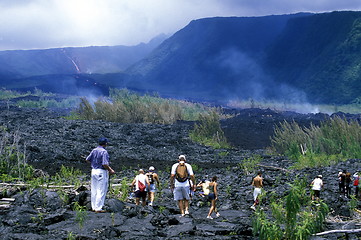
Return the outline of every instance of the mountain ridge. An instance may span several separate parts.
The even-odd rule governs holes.
[[[21,64],[19,69],[14,72],[13,68],[6,67],[9,62],[2,61],[0,52],[0,66],[0,84],[5,85],[15,78],[11,86],[16,89],[24,89],[24,84],[38,86],[37,81],[48,76],[51,83],[51,76],[56,76],[58,82],[62,82],[61,75],[68,81],[70,75],[74,81],[80,80],[94,83],[89,88],[102,86],[102,94],[107,87],[126,88],[144,93],[156,92],[161,96],[207,102],[227,103],[228,101],[241,100],[279,101],[283,102],[304,103],[346,104],[361,101],[361,68],[358,64],[361,60],[361,11],[339,11],[324,13],[303,13],[254,17],[217,17],[194,20],[148,52],[142,52],[142,57],[133,61],[127,61],[132,58],[131,53],[113,57],[126,59],[127,66],[114,68],[112,55],[106,53],[105,48],[92,48],[104,52],[90,56],[82,56],[79,49],[65,49],[65,53],[60,50],[53,54],[53,60],[32,66],[32,62]],[[82,63],[87,61],[93,64],[95,71]],[[77,59],[73,58],[72,51],[78,51]],[[106,56],[108,61],[103,62],[99,55]],[[47,84],[41,83],[49,89],[57,89]],[[28,76],[22,75],[24,71]]]

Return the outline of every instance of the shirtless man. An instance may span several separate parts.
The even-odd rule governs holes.
[[[253,187],[254,185],[254,193],[253,191],[254,202],[252,206],[251,205],[251,209],[255,210],[256,209],[256,205],[259,203],[258,196],[259,195],[261,194],[261,190],[263,186],[263,182],[262,173],[260,172],[258,172],[257,176],[253,179],[252,184]]]

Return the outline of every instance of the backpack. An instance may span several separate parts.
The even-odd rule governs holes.
[[[354,181],[353,185],[356,186],[360,185],[359,184],[359,177],[357,177]]]
[[[189,177],[188,170],[185,164],[182,165],[180,164],[179,163],[176,169],[176,172],[175,177],[178,182],[183,182],[187,181]]]
[[[149,174],[147,174],[150,185],[151,184],[155,183],[154,182],[153,173]]]
[[[139,191],[144,192],[146,188],[146,185],[144,184],[138,179],[138,185]]]

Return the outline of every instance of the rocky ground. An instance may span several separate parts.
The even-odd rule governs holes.
[[[351,159],[334,166],[317,169],[294,170],[290,169],[292,162],[284,157],[268,155],[266,149],[269,145],[274,126],[285,120],[294,120],[306,126],[312,122],[316,124],[330,116],[323,114],[311,114],[305,115],[289,112],[283,113],[270,110],[250,109],[237,111],[236,117],[222,121],[222,126],[227,137],[236,148],[229,150],[216,150],[193,143],[187,135],[194,123],[180,122],[174,125],[122,124],[97,121],[65,120],[63,111],[52,111],[16,108],[4,106],[0,110],[1,125],[8,132],[16,132],[20,139],[20,145],[24,146],[28,163],[51,175],[56,174],[62,165],[82,170],[89,180],[89,166],[84,161],[84,157],[95,147],[99,137],[106,137],[111,141],[108,149],[111,159],[111,165],[118,172],[113,181],[114,185],[124,178],[133,179],[136,169],[152,166],[156,168],[160,176],[162,184],[154,206],[136,207],[133,199],[129,198],[125,201],[121,201],[111,193],[106,200],[107,213],[96,213],[89,211],[81,218],[72,207],[75,201],[89,209],[89,182],[75,189],[69,188],[66,200],[57,190],[38,188],[30,190],[22,186],[1,187],[0,197],[15,199],[8,208],[0,208],[0,239],[179,239],[258,239],[252,235],[252,189],[250,183],[257,170],[264,171],[265,187],[266,192],[275,191],[280,197],[286,194],[288,183],[299,177],[305,177],[311,182],[315,175],[323,174],[325,186],[321,196],[332,209],[324,230],[339,229],[356,229],[360,223],[357,213],[350,211],[348,199],[338,196],[337,173],[344,168],[353,173],[361,169],[359,160]],[[193,164],[196,176],[198,180],[216,175],[219,179],[219,199],[218,206],[221,217],[212,219],[206,219],[209,204],[196,192],[192,202],[189,216],[180,217],[176,204],[168,187],[169,171],[171,166],[180,154],[185,154],[189,163]],[[263,159],[256,168],[248,174],[242,169],[240,164],[256,154]],[[345,234],[340,233],[324,236],[325,239],[344,239]],[[356,233],[346,236],[350,239],[358,239],[361,235]],[[360,118],[351,114],[348,118]],[[267,209],[267,199],[264,206]],[[323,239],[318,236],[313,239]]]

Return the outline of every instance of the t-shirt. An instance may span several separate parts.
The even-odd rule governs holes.
[[[323,183],[322,179],[318,178],[314,179],[313,183],[312,190],[321,190]]]
[[[175,181],[174,179],[175,183],[174,181],[174,187],[188,187],[190,186],[189,181],[181,182],[177,181],[176,177],[175,179],[174,177]],[[185,165],[187,168],[189,176],[194,175],[191,164],[185,163]],[[176,169],[179,164],[180,163],[175,163],[172,167],[171,171],[171,175],[176,175]]]
[[[92,169],[106,169],[102,166],[105,165],[109,165],[109,155],[105,148],[101,146],[96,147],[98,148],[93,149],[89,155],[87,156],[86,160],[91,162],[91,165]]]
[[[143,174],[140,174],[136,176],[135,191],[138,191],[139,189],[138,185],[138,181],[139,181],[145,185],[146,185],[146,180],[147,176]],[[145,191],[147,190],[146,188]]]

